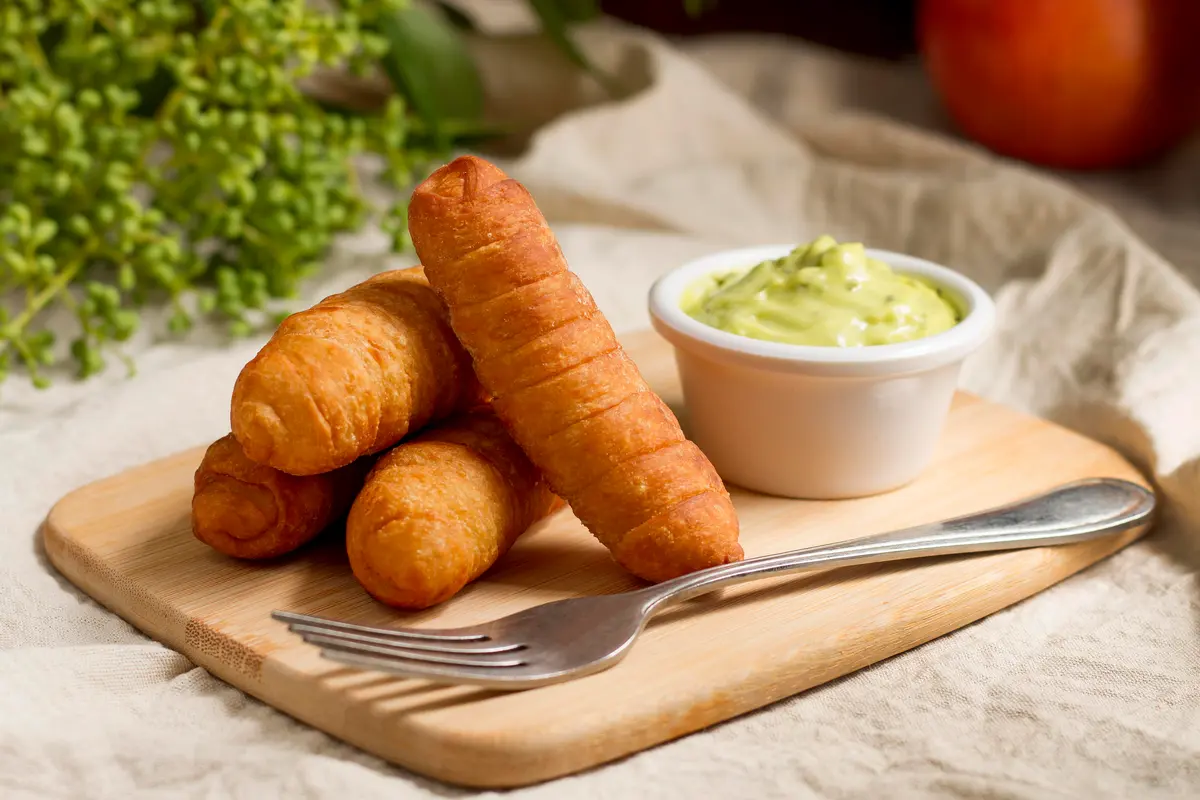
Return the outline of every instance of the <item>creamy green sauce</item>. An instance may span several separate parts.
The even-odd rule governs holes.
[[[798,247],[786,256],[743,270],[704,278],[686,289],[680,307],[690,316],[714,328],[756,339],[802,345],[855,347],[912,341],[948,330],[960,321],[960,312],[941,289],[917,277],[895,273],[886,263],[867,256],[861,243],[838,244],[831,236],[822,236],[811,243]]]

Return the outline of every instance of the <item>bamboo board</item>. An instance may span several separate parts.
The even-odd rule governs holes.
[[[336,531],[304,550],[270,564],[241,563],[215,553],[192,538],[189,521],[192,476],[204,450],[199,447],[78,489],[55,505],[42,530],[52,564],[84,591],[149,635],[182,652],[221,678],[302,721],[419,773],[460,784],[491,787],[524,785],[579,771],[721,722],[912,648],[1023,599],[1112,553],[1144,531],[1067,547],[863,567],[748,583],[667,611],[654,620],[624,661],[606,672],[564,684],[515,693],[435,685],[346,668],[322,659],[268,615],[274,608],[324,615],[364,624],[446,627],[482,622],[536,604],[573,596],[620,591],[638,586],[566,510],[530,531],[490,573],[440,608],[406,615],[369,599],[353,579]],[[917,482],[892,493],[865,499],[825,502],[785,500],[734,490],[747,557],[875,533],[977,511],[1084,477],[1109,476],[1144,481],[1128,463],[1107,447],[1059,427],[961,393],[956,399],[934,463]],[[626,338],[626,346],[653,387],[676,409],[681,397],[670,347],[647,331]]]

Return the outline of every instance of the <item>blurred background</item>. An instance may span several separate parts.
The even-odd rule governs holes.
[[[691,37],[735,32],[785,35],[849,53],[903,64],[919,60],[932,87],[962,133],[1001,153],[1047,166],[1083,169],[1118,168],[1138,164],[1170,150],[1195,130],[1200,105],[1200,4],[1187,0],[842,0],[838,2],[749,0],[687,4],[625,0],[603,0],[599,8],[613,16],[673,35]]]
[[[1200,273],[1200,145],[1200,0],[411,0],[241,0],[149,0],[136,4],[19,4],[0,17],[0,199],[0,381],[11,370],[47,386],[47,368],[70,364],[83,378],[99,372],[142,327],[181,336],[202,319],[221,323],[235,338],[268,329],[307,276],[321,272],[337,235],[382,229],[396,252],[407,250],[405,198],[414,181],[454,151],[472,149],[515,159],[547,124],[575,110],[624,104],[655,85],[650,58],[631,43],[643,36],[661,37],[784,130],[797,131],[814,116],[863,112],[945,135],[1062,179],[1116,208],[1126,223],[1186,273]],[[377,177],[392,193],[371,194]]]
[[[1200,3],[1193,0],[838,0],[757,0],[682,2],[604,0],[599,4],[605,14],[665,33],[782,122],[807,102],[820,107],[825,97],[791,87],[767,84],[755,91],[739,82],[739,68],[720,55],[725,43],[757,41],[782,69],[800,62],[822,82],[838,84],[837,108],[862,110],[970,142],[1063,179],[1116,208],[1126,221],[1169,259],[1191,273],[1200,232]],[[776,96],[803,95],[785,109]]]

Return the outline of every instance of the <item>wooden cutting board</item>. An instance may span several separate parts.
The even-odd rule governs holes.
[[[352,579],[338,534],[270,565],[242,563],[217,554],[193,538],[188,520],[193,474],[204,450],[197,448],[86,486],[59,501],[42,529],[51,562],[76,585],[149,635],[173,647],[226,681],[305,722],[407,768],[450,782],[491,787],[523,785],[575,772],[704,728],[905,651],[1030,596],[1119,549],[1144,531],[1067,547],[860,567],[750,583],[668,610],[653,621],[624,661],[606,672],[571,682],[518,693],[440,686],[347,668],[324,660],[268,615],[276,608],[376,625],[454,626],[477,623],[555,599],[630,589],[637,585],[566,510],[530,531],[492,571],[442,607],[422,613],[399,613],[371,600]],[[1127,462],[1105,446],[1046,422],[960,393],[934,463],[917,482],[893,493],[865,499],[825,502],[791,501],[734,490],[747,558],[971,513],[1084,477],[1110,476],[1145,482]],[[650,332],[625,338],[628,349],[653,387],[677,409],[681,396],[669,346]]]

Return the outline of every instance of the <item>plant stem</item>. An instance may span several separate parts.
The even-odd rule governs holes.
[[[10,346],[16,346],[19,351],[23,349],[17,341],[20,335],[37,314],[72,281],[86,262],[95,243],[94,238],[84,245],[80,254],[67,267],[57,274],[34,296],[24,310],[2,329],[7,338],[0,342],[0,355],[4,354]]]

